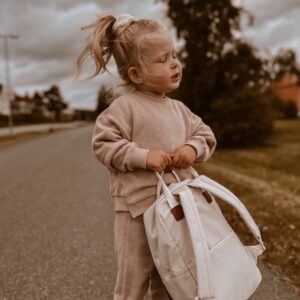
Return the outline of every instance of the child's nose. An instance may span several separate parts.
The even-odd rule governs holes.
[[[178,65],[178,60],[177,59],[173,59],[172,64],[172,68],[176,68]]]

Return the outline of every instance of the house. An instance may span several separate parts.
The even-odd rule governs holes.
[[[283,101],[290,101],[294,102],[297,108],[297,116],[300,117],[300,83],[296,75],[285,73],[280,80],[276,81],[271,84],[271,89],[275,96],[279,98]]]
[[[27,96],[20,96],[15,94],[12,104],[12,114],[15,115],[29,115],[31,114],[34,107],[34,104],[31,98]]]
[[[66,108],[61,111],[61,121],[66,122],[72,121],[75,120],[75,110],[69,107]]]
[[[54,93],[40,93],[36,92],[31,97],[27,95],[21,96],[11,91],[10,96],[7,90],[0,83],[0,115],[8,116],[10,113],[9,100],[8,102],[9,96],[11,99],[11,110],[14,120],[19,121],[30,123],[44,122],[46,121],[50,122],[55,121],[65,121],[63,122],[73,121],[76,117],[74,109],[68,107],[68,104],[63,101],[63,99],[58,96]],[[86,111],[81,113],[87,118],[89,117]]]
[[[33,98],[27,95],[21,96],[17,94],[14,94],[11,104],[12,113],[14,120],[19,121],[33,122],[42,121],[53,121],[55,116],[53,111],[49,111],[47,105],[42,95],[35,94]]]

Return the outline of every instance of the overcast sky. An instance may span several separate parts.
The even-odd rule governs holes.
[[[96,16],[105,13],[116,15],[123,13],[130,14],[138,18],[153,18],[159,21],[168,28],[175,41],[176,45],[180,46],[180,41],[176,41],[175,31],[170,22],[165,16],[166,7],[161,2],[157,3],[153,0],[128,0],[124,1],[108,0],[91,1],[67,0],[25,0],[0,0],[0,34],[7,33],[17,34],[20,38],[9,41],[10,53],[11,80],[14,88],[18,94],[32,93],[37,90],[45,90],[53,84],[59,84],[64,100],[70,103],[70,107],[95,108],[97,91],[101,85],[119,82],[114,65],[110,62],[110,69],[114,76],[106,74],[98,75],[95,79],[84,82],[72,83],[71,81],[74,70],[74,60],[84,45],[88,31],[81,31],[80,28],[94,20]],[[300,28],[299,24],[300,14],[300,0],[234,0],[237,4],[242,5],[254,14],[256,20],[253,27],[244,27],[243,36],[266,53],[276,53],[279,48],[292,48],[296,50],[299,62],[300,52]],[[3,42],[1,39],[0,50],[0,83],[4,81]],[[84,71],[91,75],[93,70],[92,65],[87,64]]]

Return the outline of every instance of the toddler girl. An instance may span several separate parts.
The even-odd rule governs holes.
[[[143,221],[143,213],[156,199],[157,178],[154,170],[161,172],[166,171],[163,178],[167,185],[177,180],[170,171],[173,167],[180,178],[194,178],[188,168],[195,162],[205,162],[210,158],[216,147],[216,139],[211,129],[181,101],[169,98],[166,94],[176,90],[179,86],[182,74],[182,67],[176,55],[173,42],[168,33],[158,22],[148,19],[137,19],[127,15],[121,15],[116,18],[110,14],[97,17],[95,22],[82,28],[92,28],[93,32],[89,35],[86,46],[77,58],[77,76],[85,59],[88,55],[94,60],[96,69],[92,77],[104,72],[111,55],[115,60],[118,72],[127,87],[127,93],[117,98],[103,111],[97,116],[92,138],[92,150],[95,156],[109,171],[110,187],[110,196],[113,201],[115,214],[114,235],[114,248],[117,260],[118,270],[113,300],[142,300],[148,289],[150,299],[170,299],[153,262],[148,244]]]

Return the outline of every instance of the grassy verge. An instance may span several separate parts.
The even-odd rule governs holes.
[[[49,134],[50,131],[46,131],[44,132],[34,132],[17,134],[11,137],[0,137],[0,149],[5,147],[11,145],[18,143],[36,138],[44,135]]]
[[[300,291],[300,242],[299,237],[300,217],[300,120],[284,121],[280,120],[275,123],[274,133],[267,142],[267,146],[248,149],[217,149],[211,159],[203,165],[199,164],[195,166],[199,173],[203,173],[227,187],[240,198],[247,208],[261,230],[263,240],[267,249],[259,259],[280,273],[282,278],[290,282]],[[228,205],[217,199],[228,221],[239,235],[244,244],[258,244],[238,214]]]
[[[75,128],[76,127],[72,127],[70,128],[61,128],[45,130],[40,132],[34,132],[22,133],[16,134],[11,137],[10,136],[0,137],[0,149],[10,145],[16,144],[21,142],[29,140],[40,137],[41,136],[47,135],[47,134],[64,130],[70,130]],[[85,126],[87,125],[84,123],[80,125],[78,125],[78,127]]]

